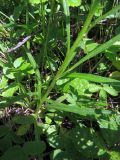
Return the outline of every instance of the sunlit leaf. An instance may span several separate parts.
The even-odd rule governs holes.
[[[69,6],[74,7],[80,6],[81,2],[81,0],[68,0],[68,2]]]
[[[30,0],[28,1],[32,4],[38,4],[43,3],[49,0]]]
[[[13,83],[11,84],[6,88],[3,90],[2,95],[4,97],[12,97],[15,92],[19,89],[19,85],[17,83]]]
[[[21,66],[21,64],[25,62],[26,61],[22,58],[24,57],[20,57],[16,59],[13,64],[15,68],[17,68]]]

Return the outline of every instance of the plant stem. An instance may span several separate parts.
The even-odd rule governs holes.
[[[57,73],[50,85],[47,90],[44,96],[42,97],[41,102],[42,103],[44,102],[47,97],[54,86],[56,82],[57,78],[58,80],[59,78],[63,73],[70,63],[74,57],[76,53],[75,51],[78,47],[83,37],[87,34],[88,30],[89,27],[93,16],[97,7],[99,3],[99,0],[95,0],[92,5],[91,8],[91,9],[88,15],[83,27],[78,36],[76,40],[71,48],[69,53],[65,55],[67,56],[66,57],[63,63]]]

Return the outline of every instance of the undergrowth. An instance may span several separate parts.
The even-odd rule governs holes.
[[[50,0],[52,1],[44,0],[0,0],[0,78],[0,160],[84,160],[120,160],[120,154],[120,94],[120,24],[120,3],[116,0],[90,0]]]

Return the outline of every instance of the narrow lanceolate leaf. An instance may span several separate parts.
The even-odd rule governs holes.
[[[32,93],[28,94],[22,94],[17,96],[7,97],[1,99],[0,104],[0,108],[4,108],[10,106],[10,105],[15,103],[19,101],[23,101],[24,99],[25,98],[33,95],[35,94],[30,94]]]
[[[99,3],[99,0],[94,0],[94,2],[92,4],[91,9],[89,13],[82,29],[79,33],[77,38],[70,50],[68,54],[67,54],[65,59],[58,71],[56,75],[51,83],[48,88],[46,92],[43,97],[42,96],[41,102],[45,101],[45,100],[53,87],[54,87],[55,84],[57,79],[59,79],[63,74],[63,73],[66,69],[76,54],[76,52],[75,52],[84,36],[88,33],[88,29],[92,20],[93,16],[94,16],[94,12],[95,12],[97,7]]]
[[[92,23],[89,29],[90,30],[92,28],[98,23],[106,18],[107,18],[111,15],[115,15],[120,9],[120,5],[119,5],[115,7],[103,15],[101,16]]]
[[[118,34],[118,35],[114,37],[105,43],[99,46],[92,51],[88,54],[85,56],[74,65],[68,70],[67,70],[66,74],[67,73],[72,70],[86,61],[94,57],[100,53],[106,50],[107,49],[117,41],[119,41],[120,39],[120,34]]]
[[[64,13],[66,17],[66,25],[67,39],[67,54],[69,52],[70,48],[70,15],[68,3],[68,0],[63,0],[62,3],[63,3]]]
[[[65,105],[67,104],[60,103],[53,101],[47,101],[51,103],[52,104],[47,104],[47,108],[49,109],[53,109],[61,111],[69,112],[77,114],[81,116],[81,118],[96,119],[102,116],[105,116],[106,114],[106,116],[112,113],[112,111],[107,110],[103,109],[103,110],[92,108],[91,109],[89,105],[89,107],[77,105],[78,104]]]
[[[82,29],[79,33],[77,38],[74,43],[66,57],[57,74],[58,74],[58,78],[61,74],[62,76],[62,74],[68,66],[76,54],[76,49],[78,48],[81,41],[84,36],[88,33],[88,29],[89,27],[95,12],[97,7],[99,3],[99,0],[94,0],[93,4],[92,5],[89,13]]]
[[[72,78],[76,78],[85,79],[92,82],[101,83],[106,83],[111,84],[115,86],[120,85],[120,81],[118,80],[107,77],[104,77],[92,74],[80,73],[71,73],[73,74],[68,74],[67,77]]]
[[[37,79],[36,91],[39,93],[37,94],[38,104],[37,104],[39,107],[41,96],[41,86],[42,88],[41,80],[41,76],[36,62],[34,58],[30,52],[27,48],[24,48],[28,57],[28,58],[30,62],[33,67],[34,71],[35,69],[36,81]]]

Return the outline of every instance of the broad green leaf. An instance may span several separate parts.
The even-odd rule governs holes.
[[[58,127],[54,126],[56,125],[52,125],[48,128],[47,133],[47,141],[49,144],[51,146],[56,149],[58,149],[63,148],[61,149],[65,150],[65,157],[63,158],[67,158],[71,160],[75,160],[73,159],[76,158],[76,160],[79,160],[79,156],[80,156],[79,152],[76,150],[77,148],[72,146],[74,146],[74,145],[69,136],[69,131],[67,134],[67,132],[63,130],[63,134],[62,131],[62,129],[60,129],[59,135],[58,132]],[[58,156],[58,158],[62,156],[59,155],[57,156],[56,154],[56,159]],[[76,156],[77,154],[77,158]]]
[[[1,138],[0,143],[0,149],[3,153],[4,152],[7,150],[12,147],[12,138],[11,140],[12,137],[9,133],[9,131],[5,136]]]
[[[68,152],[64,151],[61,150],[61,149],[58,149],[54,150],[50,157],[51,157],[51,160],[73,160],[70,156],[70,154]]]
[[[14,64],[13,64],[15,68],[17,68],[21,71],[25,73],[23,74],[34,74],[35,72],[33,69],[32,65],[26,61],[25,61],[23,57],[21,57],[17,58],[14,62]]]
[[[12,97],[15,92],[19,89],[19,85],[17,83],[13,83],[11,84],[6,88],[3,90],[2,95],[4,97]]]
[[[104,85],[103,89],[108,93],[113,96],[117,96],[118,94],[118,93],[113,87],[108,85]]]
[[[107,100],[107,94],[105,90],[103,89],[101,89],[99,93],[100,100],[101,99]]]
[[[24,139],[20,136],[16,135],[16,133],[12,133],[12,137],[11,138],[13,143],[18,144],[23,144],[24,143]]]
[[[52,123],[52,119],[48,116],[45,116],[45,120],[47,124],[51,124]]]
[[[26,134],[30,128],[30,125],[21,125],[17,130],[16,134],[20,136],[22,136]]]
[[[82,42],[81,41],[80,46],[84,51],[86,53],[88,53],[95,49],[99,44],[94,42],[94,41],[88,38],[84,38]]]
[[[8,79],[4,76],[2,76],[2,79],[0,81],[0,89],[4,89],[7,85]]]
[[[75,127],[71,129],[68,132],[68,130],[64,128],[60,128],[59,135],[57,129],[58,128],[55,128],[48,133],[47,140],[50,146],[51,146],[56,149],[58,149],[62,148],[65,152],[62,152],[63,154],[60,154],[60,152],[53,155],[51,156],[55,156],[56,154],[56,159],[58,156],[58,160],[59,160],[59,156],[60,158],[64,153],[64,158],[68,158],[70,155],[70,159],[72,160],[76,159],[77,160],[81,157],[81,159],[88,159],[92,157],[93,158],[97,158],[100,156],[104,155],[105,151],[106,153],[106,148],[104,142],[100,136],[92,129],[86,127],[78,122],[75,126]],[[49,128],[48,130],[50,130]],[[85,153],[87,154],[84,154]]]
[[[15,69],[14,72],[11,72],[12,71],[10,70],[14,68],[11,68],[12,67],[8,65],[7,67],[7,65],[3,67],[3,73],[6,77],[10,79],[14,79],[15,77],[14,73],[15,73]]]
[[[25,61],[23,58],[24,57],[20,57],[16,59],[13,64],[15,68],[17,68],[21,66]]]
[[[0,127],[0,138],[8,134],[9,132],[9,130],[6,126],[2,125]]]
[[[30,142],[26,142],[23,147],[24,152],[28,155],[41,155],[39,154],[43,153],[44,149],[45,151],[46,146],[44,142],[40,141],[28,141]]]
[[[23,72],[23,73],[27,75],[28,74],[34,74],[35,73],[34,69],[33,69],[31,64],[26,62],[25,62],[22,64],[21,65],[19,68],[19,70]]]
[[[26,156],[25,152],[23,152],[22,148],[19,146],[15,146],[11,148],[7,151],[5,153],[2,157],[1,160],[9,160],[7,159],[14,160],[28,160],[28,158]]]
[[[72,7],[77,7],[81,5],[81,0],[68,0],[68,5]]]
[[[96,158],[102,155],[106,152],[106,148],[105,144],[103,140],[93,129],[89,128],[86,127],[80,124],[78,125],[74,128],[71,131],[69,136],[71,137],[71,141],[73,141],[73,143],[77,148],[78,151],[84,156],[89,158],[92,157]],[[100,153],[101,151],[101,155]]]
[[[101,86],[94,84],[89,84],[89,90],[91,93],[98,92],[101,88]]]
[[[73,95],[69,94],[64,94],[66,98],[65,98],[67,101],[68,102],[71,104],[76,104],[77,100],[77,96],[72,94]]]
[[[52,133],[57,132],[58,127],[55,125],[51,125],[47,128],[46,132],[48,135],[48,136]]]
[[[89,82],[87,80],[78,78],[73,78],[75,79],[70,80],[70,82],[67,82],[63,87],[63,92],[66,93],[66,92],[69,93],[77,92],[78,95],[85,95],[85,91],[89,88]],[[62,88],[61,85],[60,88]]]
[[[11,148],[13,143],[16,144],[21,144],[25,141],[23,139],[15,134],[14,131],[13,131],[8,128],[4,126],[2,126],[1,125],[0,130],[2,133],[0,135],[0,139],[1,137],[0,142],[0,149],[3,153],[4,152],[10,148]]]
[[[110,156],[110,160],[120,160],[120,153],[115,151],[108,151],[108,153]]]
[[[12,121],[16,123],[17,124],[27,125],[32,124],[36,121],[35,120],[34,116],[30,115],[26,116],[17,116],[12,118]]]
[[[28,1],[32,4],[38,4],[43,3],[49,0],[30,0]]]
[[[109,147],[115,146],[114,145],[119,143],[120,141],[120,135],[119,137],[120,131],[120,122],[118,122],[119,115],[113,114],[115,115],[111,115],[110,113],[109,117],[105,118],[106,117],[98,119],[99,127],[100,125],[100,130],[105,141]]]
[[[104,6],[102,3],[99,3],[97,10],[96,8],[95,16],[99,17],[103,15],[102,14]]]

